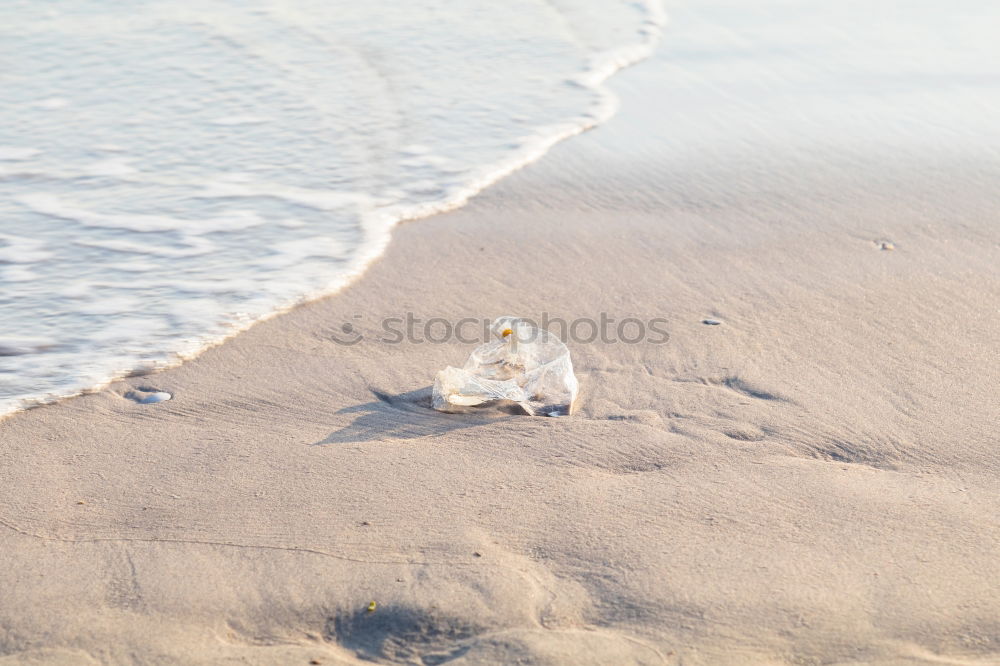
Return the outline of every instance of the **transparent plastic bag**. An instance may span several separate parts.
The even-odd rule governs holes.
[[[433,407],[441,411],[458,412],[496,400],[509,400],[517,403],[530,415],[562,416],[570,414],[578,391],[578,383],[573,371],[569,350],[558,338],[547,331],[535,327],[515,317],[499,317],[492,325],[492,332],[499,338],[475,349],[462,368],[448,367],[437,374],[433,388]]]

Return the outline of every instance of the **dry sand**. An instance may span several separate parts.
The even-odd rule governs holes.
[[[765,664],[1000,664],[1000,395],[1000,245],[996,122],[965,98],[906,116],[910,92],[822,67],[830,47],[802,45],[789,56],[772,32],[755,30],[723,4],[693,12],[677,6],[661,53],[613,80],[624,110],[606,126],[568,142],[455,212],[400,226],[385,257],[345,291],[271,320],[173,370],[119,382],[100,392],[22,413],[0,426],[0,663],[308,663]],[[569,343],[583,388],[576,415],[558,420],[504,414],[442,415],[427,408],[434,372],[465,359],[471,344],[380,343],[381,319],[406,314],[455,320],[503,315],[666,318],[667,344]],[[858,115],[816,103],[817,87],[852,87]],[[173,392],[170,402],[143,406],[122,397],[135,386]],[[332,341],[347,321],[366,337],[353,347]]]

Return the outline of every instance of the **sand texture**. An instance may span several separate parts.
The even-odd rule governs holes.
[[[274,318],[172,370],[119,382],[99,392],[18,414],[0,425],[0,664],[173,663],[662,664],[1000,664],[1000,358],[1000,150],[989,80],[942,93],[923,81],[920,95],[888,76],[879,79],[822,40],[785,44],[763,9],[754,24],[719,2],[694,9],[677,4],[661,52],[613,80],[623,109],[608,125],[564,143],[457,211],[401,225],[383,259],[346,290]],[[666,319],[667,343],[569,342],[581,388],[577,414],[567,418],[535,418],[504,412],[446,416],[428,408],[434,372],[464,362],[473,344],[381,341],[383,317],[524,317]],[[170,392],[167,402],[144,405],[123,397],[134,388]],[[816,19],[832,33],[852,27],[845,13]],[[336,343],[347,322],[365,338],[354,346]]]

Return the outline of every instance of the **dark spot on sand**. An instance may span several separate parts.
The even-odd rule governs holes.
[[[718,320],[710,318],[702,319],[702,323],[706,325],[714,326],[721,325],[722,322]]]
[[[376,613],[369,613],[364,610],[328,618],[325,624],[324,637],[356,653],[360,658],[371,661],[384,661],[427,664],[441,664],[459,657],[468,650],[467,642],[482,632],[482,628],[455,617],[444,615],[433,609],[405,608],[396,607],[383,609]]]

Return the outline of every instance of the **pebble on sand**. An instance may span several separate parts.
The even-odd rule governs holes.
[[[722,322],[718,320],[709,318],[707,318],[702,320],[702,323],[706,325],[717,326],[715,325],[720,325]]]
[[[134,401],[140,404],[154,404],[172,399],[172,394],[162,391],[136,389],[125,394],[125,397]]]

